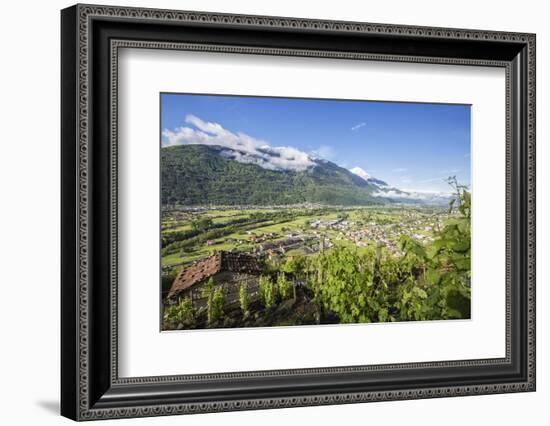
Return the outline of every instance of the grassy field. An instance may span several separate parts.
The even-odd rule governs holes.
[[[220,251],[238,250],[244,252],[253,252],[260,244],[281,242],[292,236],[307,238],[313,237],[326,240],[328,248],[335,246],[355,247],[361,251],[364,247],[382,244],[390,249],[401,234],[405,234],[421,239],[429,240],[437,226],[449,216],[444,209],[397,206],[395,207],[374,207],[350,209],[330,208],[290,208],[284,209],[266,208],[240,209],[224,208],[181,211],[177,210],[164,212],[162,219],[162,265],[164,270],[177,269],[196,260]],[[197,230],[195,224],[205,219],[209,219],[208,225],[203,229]],[[292,248],[285,256],[303,252],[303,250]]]

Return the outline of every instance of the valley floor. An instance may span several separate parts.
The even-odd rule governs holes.
[[[359,249],[380,244],[392,253],[398,255],[397,241],[401,235],[408,235],[420,241],[433,241],[433,232],[440,228],[449,215],[447,209],[432,207],[394,206],[391,207],[368,207],[346,208],[339,207],[275,208],[244,207],[239,209],[227,208],[174,209],[163,212],[162,221],[162,265],[164,272],[176,269],[221,250],[229,251],[233,250],[252,253],[277,254],[286,256],[298,254],[314,254],[319,251],[322,240],[326,249],[336,245],[353,246]]]

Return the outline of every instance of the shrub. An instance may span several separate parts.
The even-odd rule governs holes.
[[[270,277],[264,276],[260,276],[259,283],[259,292],[262,303],[265,308],[271,308],[274,304],[275,300],[274,299],[274,287],[273,282]]]
[[[190,298],[182,298],[178,304],[165,306],[163,318],[165,323],[171,323],[182,324],[185,326],[189,326],[193,324],[195,320],[194,310],[192,302]]]
[[[244,282],[240,284],[239,291],[239,302],[240,308],[242,312],[245,317],[248,313],[249,304],[248,287],[248,286],[246,282]]]
[[[217,321],[223,317],[223,306],[224,304],[223,291],[222,287],[215,288],[214,281],[212,277],[204,284],[201,290],[202,297],[207,299],[207,321],[209,325]]]
[[[283,300],[289,297],[290,293],[290,284],[286,279],[286,277],[284,273],[280,273],[277,278],[277,289],[278,293]]]
[[[222,319],[224,315],[224,303],[223,288],[219,287],[214,290],[212,298],[211,307],[209,310],[209,323],[213,323]]]

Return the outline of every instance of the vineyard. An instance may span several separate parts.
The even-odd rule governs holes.
[[[256,212],[228,218],[193,222],[185,232],[190,232],[192,243],[178,245],[178,255],[196,265],[197,252],[204,256],[204,234],[222,231],[230,226],[225,237],[236,231],[237,220],[243,235],[256,236],[240,243],[234,238],[222,241],[224,247],[233,242],[234,246],[258,260],[261,273],[241,281],[238,274],[233,274],[233,282],[218,274],[195,286],[196,290],[184,291],[176,297],[165,297],[163,329],[242,327],[460,319],[470,318],[470,249],[471,197],[467,189],[450,179],[456,195],[446,211],[416,210],[401,206],[393,210],[347,210],[335,212],[329,209],[294,212]],[[187,266],[166,267],[164,275],[168,283],[172,282],[178,270]],[[282,229],[298,236],[293,238],[271,235]],[[271,234],[250,232],[259,227],[267,227]],[[284,245],[290,240],[299,242],[291,246]],[[176,258],[165,250],[166,259]]]

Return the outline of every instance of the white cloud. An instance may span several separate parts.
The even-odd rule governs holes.
[[[367,179],[371,178],[371,175],[363,169],[359,167],[355,167],[351,169],[349,169],[349,171],[358,176],[364,179],[365,180],[369,180]]]
[[[176,128],[172,130],[166,129],[162,130],[163,146],[169,146],[191,144],[197,144],[215,146],[219,146],[227,149],[220,152],[225,156],[240,162],[256,164],[264,168],[272,170],[287,170],[302,171],[315,165],[310,156],[304,152],[292,147],[273,147],[267,142],[253,137],[241,132],[233,133],[217,123],[204,121],[195,115],[187,115],[184,122],[190,125]]]
[[[438,196],[445,197],[449,197],[453,195],[453,193],[448,191],[443,191],[435,189],[417,189],[405,188],[407,189],[402,189],[402,191],[407,192],[411,194],[415,194],[419,196],[430,197]]]
[[[406,168],[396,168],[392,169],[392,172],[399,173],[403,173],[408,171],[408,169]]]
[[[334,149],[330,146],[326,145],[321,145],[320,147],[312,151],[312,153],[314,157],[318,157],[322,159],[329,159],[334,158],[335,154],[336,154]]]
[[[351,127],[351,129],[352,131],[356,131],[365,126],[366,126],[366,123],[365,122],[361,122]]]
[[[411,194],[403,192],[399,192],[395,190],[391,189],[392,190],[383,191],[379,191],[372,193],[372,196],[377,197],[400,198],[408,199],[413,198]]]
[[[397,191],[392,189],[385,191],[378,191],[372,194],[375,197],[380,197],[391,198],[395,200],[419,201],[430,204],[447,204],[453,194],[439,191],[409,190]]]

